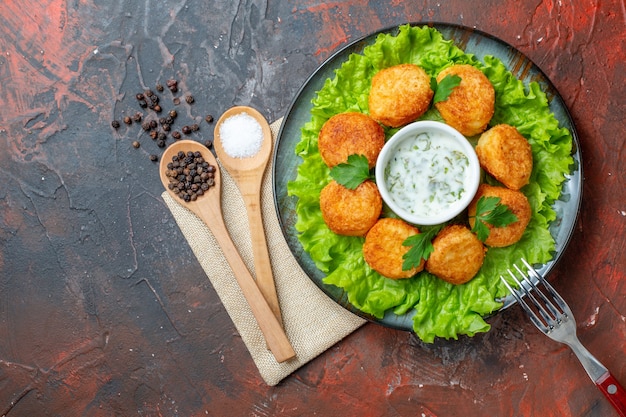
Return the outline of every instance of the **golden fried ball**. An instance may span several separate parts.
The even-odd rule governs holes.
[[[439,232],[432,243],[434,249],[426,262],[425,266],[427,271],[441,279],[456,285],[465,283],[469,281],[475,276],[482,266],[485,254],[485,248],[482,242],[466,227],[462,225],[449,225]]]
[[[532,213],[530,203],[524,194],[519,191],[497,186],[492,186],[485,184],[481,184],[476,195],[468,208],[468,212],[470,225],[473,229],[476,220],[474,217],[476,214],[478,200],[483,196],[488,197],[499,197],[501,204],[506,205],[519,219],[515,222],[503,227],[497,227],[487,224],[490,229],[489,237],[485,241],[485,245],[493,247],[504,247],[518,242],[521,238],[530,220]]]
[[[514,190],[518,190],[528,184],[533,166],[533,157],[531,147],[528,141],[519,132],[515,127],[504,124],[500,124],[491,128],[482,134],[475,149],[481,165],[487,172],[507,187]]]
[[[367,233],[363,247],[363,251],[364,259],[371,268],[387,278],[396,279],[408,278],[423,270],[424,264],[423,259],[419,266],[408,270],[402,270],[403,256],[410,248],[401,244],[409,237],[419,233],[418,229],[399,219],[393,218],[381,218],[376,223]]]
[[[495,97],[495,91],[490,81],[479,69],[467,64],[459,64],[447,68],[440,72],[437,78],[438,84],[447,75],[458,75],[461,79],[460,84],[454,88],[446,100],[435,103],[435,106],[447,124],[455,128],[465,136],[472,136],[482,133],[486,128],[494,113]]]
[[[369,180],[364,181],[354,190],[349,189],[333,180],[322,189],[320,196],[320,206],[323,219],[332,232],[337,234],[351,236],[364,236],[379,218],[382,208],[382,199],[375,183]]]
[[[401,64],[383,69],[374,75],[369,96],[369,110],[371,117],[387,126],[398,127],[416,120],[427,111],[434,93],[431,88],[429,75],[420,67],[414,64]]]
[[[326,121],[320,131],[318,139],[319,152],[324,162],[330,167],[347,162],[348,157],[353,154],[362,155],[367,158],[370,168],[374,167],[378,156],[385,142],[385,135],[382,127],[373,119],[369,116],[358,112],[347,112],[335,115]]]

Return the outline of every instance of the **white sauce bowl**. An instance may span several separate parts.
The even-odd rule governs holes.
[[[444,123],[433,121],[418,121],[405,126],[389,139],[378,156],[375,172],[377,185],[384,201],[393,212],[407,222],[418,225],[435,225],[447,222],[466,209],[476,194],[480,181],[480,165],[473,146],[461,133]]]

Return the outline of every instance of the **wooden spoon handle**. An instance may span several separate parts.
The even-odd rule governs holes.
[[[260,197],[259,193],[249,193],[242,192],[248,215],[254,261],[256,280],[257,285],[273,312],[278,321],[282,324],[282,317],[271,264],[267,243],[263,221]]]
[[[283,362],[294,357],[295,353],[280,323],[261,292],[241,257],[229,234],[221,215],[214,213],[201,212],[201,218],[210,229],[222,250],[225,257],[230,266],[239,285],[266,340],[268,346],[278,363]]]

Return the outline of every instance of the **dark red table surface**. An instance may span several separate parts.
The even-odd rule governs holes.
[[[232,323],[162,200],[156,165],[147,156],[161,151],[136,126],[112,130],[110,121],[137,110],[134,94],[170,78],[178,78],[181,89],[196,96],[193,106],[181,105],[182,117],[201,121],[201,129],[192,136],[198,140],[212,139],[212,127],[202,120],[206,114],[218,116],[234,104],[252,105],[272,121],[281,117],[308,76],[340,46],[376,30],[408,22],[448,22],[476,28],[512,44],[537,64],[553,82],[568,105],[580,136],[584,174],[584,197],[573,239],[550,279],[569,302],[577,319],[580,339],[626,386],[626,223],[625,138],[626,13],[623,2],[476,0],[432,1],[259,1],[122,1],[4,0],[0,5],[0,397],[0,415],[15,416],[360,416],[609,416],[616,415],[568,348],[542,336],[516,306],[491,318],[492,331],[474,337],[423,343],[412,334],[369,323],[274,387],[266,387]],[[134,139],[143,141],[139,150],[130,145]]]

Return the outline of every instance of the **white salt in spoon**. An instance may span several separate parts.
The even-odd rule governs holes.
[[[282,324],[282,318],[269,256],[262,216],[261,205],[261,191],[263,176],[271,154],[272,146],[271,130],[267,121],[257,110],[244,106],[237,106],[229,109],[219,119],[214,130],[214,148],[219,160],[236,182],[241,193],[247,210],[251,237],[257,285],[280,323]],[[221,129],[225,122],[232,117],[236,116],[241,117],[244,113],[253,118],[259,124],[257,126],[250,120],[244,121],[238,125],[234,124],[236,119],[229,120],[227,137],[222,138]],[[263,137],[258,150],[253,137],[259,134]],[[256,131],[248,132],[245,126],[260,127],[260,132]],[[236,152],[234,152],[232,143],[225,144],[223,140],[232,141],[237,140]],[[240,137],[246,134],[250,137]],[[238,155],[252,155],[243,157]]]
[[[165,188],[174,199],[194,213],[203,221],[212,233],[231,268],[245,298],[248,303],[266,341],[268,347],[278,362],[283,362],[294,357],[295,353],[280,323],[259,289],[232,241],[223,219],[221,199],[221,174],[216,160],[212,153],[204,146],[196,141],[188,140],[181,140],[170,145],[163,154],[160,163],[160,178]],[[170,180],[166,174],[168,169],[167,165],[179,151],[188,152],[200,152],[205,160],[216,168],[214,179],[214,185],[194,201],[184,202],[169,187]]]

